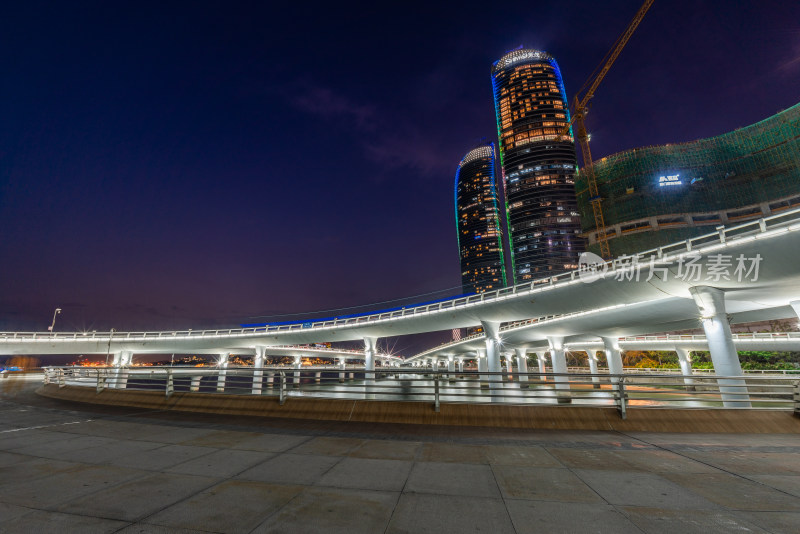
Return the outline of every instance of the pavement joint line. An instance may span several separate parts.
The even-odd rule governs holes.
[[[85,513],[74,513],[70,511],[66,511],[62,510],[57,507],[37,508],[24,507],[30,510],[18,518],[22,518],[35,512],[47,512],[72,516],[74,517],[83,518],[88,517],[98,519],[103,519],[122,522],[128,524],[113,532],[118,532],[134,524],[135,522],[106,517],[97,515],[93,515]]]
[[[0,431],[0,434],[29,430],[47,428],[84,423],[93,421],[93,419],[86,419],[88,420],[75,421],[46,425],[42,425],[30,427],[21,428],[5,430]]]
[[[224,483],[226,480],[215,477],[205,477],[208,478],[213,478],[216,480],[207,486],[200,489],[184,498],[163,507],[151,513],[139,517],[130,522],[134,523],[138,523],[142,521],[146,518],[150,517],[173,506],[183,502],[191,498],[204,492],[217,485]],[[143,479],[154,474],[169,474],[162,471],[148,471],[146,474],[116,484],[112,487],[117,487],[121,485]],[[98,491],[79,498],[85,498],[95,494],[101,491],[107,490],[109,488],[100,488]],[[126,521],[118,518],[108,517],[102,517],[100,518],[115,520]],[[186,475],[190,477],[195,475]],[[70,504],[68,502],[64,504]]]
[[[579,473],[575,472],[573,468],[567,465],[559,458],[556,459],[561,462],[568,471],[579,480],[594,493],[607,505],[613,506],[613,504],[611,503],[603,496],[591,485],[581,477]]]
[[[638,525],[624,509],[622,509],[624,505],[614,505],[609,503],[609,506],[617,513],[628,520],[628,522],[636,528],[640,532],[644,534],[649,534],[643,528]]]
[[[418,462],[417,459],[423,447],[418,447],[414,455],[414,459],[411,460],[411,466],[406,477],[405,481],[403,486],[399,492],[391,514],[384,530],[384,534],[388,531],[391,522],[395,515],[396,510],[399,504],[399,501],[406,492],[406,489],[410,476]]]
[[[277,508],[271,513],[267,516],[257,525],[252,529],[248,532],[250,533],[254,532],[267,522],[274,516],[297,499],[303,493],[310,487],[314,487],[313,484],[308,485],[298,484],[290,484],[292,485],[303,486],[304,489],[301,490],[284,504]]]
[[[662,450],[678,455],[688,460],[694,461],[733,476],[779,492],[791,497],[797,498],[797,496],[784,490],[766,484],[757,480],[753,480],[744,475],[736,473],[724,468],[704,461],[689,457],[681,453],[676,450],[672,450],[660,445],[650,443],[650,445]],[[631,438],[639,440],[645,443],[649,443],[645,440],[641,438],[634,438],[626,434],[622,431],[618,431],[618,432]],[[739,510],[724,506],[725,509],[732,510]]]
[[[513,531],[517,534],[518,531],[508,508],[506,500],[504,493],[500,487],[497,478],[496,474],[494,470],[494,466],[490,462],[488,465],[499,494],[501,502],[502,502]]]
[[[208,486],[197,491],[190,495],[188,495],[182,499],[165,506],[148,514],[142,516],[134,520],[134,523],[139,523],[145,521],[149,518],[167,509],[177,505],[197,496],[200,495],[214,487],[229,481],[231,479],[219,479]],[[149,524],[171,528],[169,525],[161,525],[157,523],[147,523]],[[168,474],[164,472],[158,472],[162,474]]]

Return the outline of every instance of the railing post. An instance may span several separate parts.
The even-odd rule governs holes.
[[[105,379],[104,372],[102,375],[100,369],[96,369],[97,375],[97,380],[96,389],[97,393],[99,393],[105,389]]]
[[[65,387],[66,383],[65,382],[65,372],[63,368],[62,368],[58,370],[58,382],[59,388],[61,388]]]
[[[279,402],[280,406],[284,405],[286,398],[286,376],[284,371],[280,371],[280,383]]]
[[[434,408],[435,412],[440,412],[440,391],[439,376],[438,372],[434,375],[435,395],[435,401]]]
[[[627,416],[626,410],[627,408],[627,396],[624,383],[625,376],[619,376],[617,383],[617,389],[615,392],[617,404],[618,411],[620,416],[622,420],[625,420]]]
[[[173,394],[174,390],[173,372],[172,369],[168,369],[167,372],[166,392],[166,397],[169,398]]]
[[[794,395],[793,393],[794,414],[796,417],[800,417],[800,380],[794,382],[794,389],[793,387]]]

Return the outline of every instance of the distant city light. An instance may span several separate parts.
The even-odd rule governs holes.
[[[658,182],[659,187],[672,186],[677,186],[682,185],[682,181],[679,178],[679,173],[674,175],[670,175],[660,176]]]

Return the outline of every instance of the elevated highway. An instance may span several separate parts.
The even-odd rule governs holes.
[[[251,353],[259,360],[268,346],[364,339],[366,369],[374,369],[377,338],[482,325],[488,335],[484,340],[489,371],[498,372],[501,347],[524,348],[533,341],[546,343],[554,352],[554,371],[566,370],[563,350],[571,343],[601,339],[610,351],[619,351],[618,339],[622,337],[703,327],[715,366],[725,376],[739,376],[741,372],[729,324],[794,317],[800,303],[800,210],[792,210],[748,223],[718,228],[716,232],[640,253],[634,258],[620,258],[594,266],[592,271],[574,271],[486,293],[397,310],[339,319],[309,320],[293,324],[225,330],[95,333],[0,333],[0,354],[181,353]],[[505,329],[500,323],[530,320],[527,329]],[[124,366],[124,356],[115,360]]]

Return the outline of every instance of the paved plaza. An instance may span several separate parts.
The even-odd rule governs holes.
[[[37,381],[3,379],[0,390],[0,532],[144,532],[151,533],[230,532],[430,533],[455,532],[517,533],[550,532],[677,533],[800,532],[800,437],[796,434],[679,434],[522,430],[306,421],[169,412],[75,404],[36,396]]]

